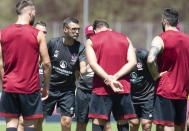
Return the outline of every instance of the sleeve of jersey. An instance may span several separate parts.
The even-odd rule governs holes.
[[[49,56],[53,55],[52,54],[51,51],[52,51],[51,47],[52,49],[51,45],[52,47],[52,40],[49,40],[47,44],[47,45]]]
[[[82,43],[79,51],[79,62],[83,61],[87,61],[85,53],[85,47]]]

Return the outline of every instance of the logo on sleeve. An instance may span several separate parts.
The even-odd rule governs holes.
[[[64,69],[68,66],[67,65],[66,61],[62,60],[61,62],[60,60],[60,67]]]
[[[129,76],[133,79],[136,79],[137,77],[137,73],[133,72],[129,74],[131,75]]]

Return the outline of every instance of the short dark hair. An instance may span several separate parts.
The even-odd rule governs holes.
[[[93,30],[96,30],[98,28],[105,27],[109,28],[109,25],[107,21],[103,20],[95,20],[93,23]]]
[[[176,9],[172,8],[166,8],[163,13],[162,18],[162,19],[166,19],[167,20],[169,25],[171,26],[175,26],[176,27],[178,23],[179,15],[178,11]]]
[[[26,7],[30,6],[34,6],[33,1],[31,0],[18,0],[17,4],[16,5],[16,11],[17,15],[20,15],[22,13],[22,9],[24,9]]]
[[[67,25],[71,22],[78,24],[79,24],[79,20],[73,17],[67,17],[63,22],[63,29],[66,27],[70,27]]]
[[[36,22],[34,26],[37,27],[35,26],[40,25],[46,27],[46,23],[42,21],[38,21],[37,24]]]

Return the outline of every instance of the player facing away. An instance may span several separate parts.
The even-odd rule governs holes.
[[[184,130],[184,127],[186,119],[187,96],[188,92],[189,78],[189,36],[184,33],[180,31],[176,28],[178,21],[179,15],[177,10],[173,8],[166,8],[162,15],[162,26],[164,32],[157,36],[152,40],[152,45],[149,54],[148,59],[149,69],[153,77],[156,82],[156,93],[154,109],[154,123],[158,125],[158,130],[179,130]],[[157,59],[157,65],[155,60]]]
[[[92,88],[92,84],[94,73],[90,67],[90,66],[85,58],[85,61],[80,61],[80,73],[79,77],[78,84],[75,101],[76,102],[75,113],[77,124],[77,131],[86,131],[86,127],[89,119],[88,117],[89,109],[89,105],[91,97]],[[87,39],[88,39],[94,34],[93,29],[93,25],[88,25],[85,29],[86,40]],[[110,122],[107,122],[105,126],[105,130],[108,131],[112,131],[111,127]]]
[[[16,12],[18,16],[17,22],[8,26],[1,30],[0,63],[0,68],[2,80],[2,85],[3,89],[0,104],[0,115],[5,117],[6,123],[6,131],[17,131],[18,121],[18,117],[22,114],[24,121],[24,131],[35,131],[35,123],[37,119],[43,117],[41,98],[40,92],[39,71],[39,64],[38,59],[40,54],[44,72],[44,87],[42,91],[42,99],[46,99],[48,96],[48,91],[50,78],[51,66],[46,43],[45,37],[43,33],[33,27],[32,26],[34,22],[35,14],[35,7],[32,0],[19,0],[16,5]]]
[[[151,130],[153,114],[154,96],[154,82],[152,77],[148,69],[147,63],[148,51],[144,49],[135,49],[137,61],[137,64],[134,68],[130,73],[131,92],[131,98],[134,105],[135,111],[137,115],[136,120],[134,117],[135,122],[138,123],[136,126],[131,126],[131,130],[138,130],[140,123],[141,120],[141,123],[143,131],[149,131]]]
[[[46,23],[42,21],[37,21],[39,22],[35,23],[34,27],[40,31],[43,32],[43,33],[46,37],[47,32],[46,25]],[[40,85],[41,91],[44,85],[43,70],[43,68],[41,64],[39,68],[40,81]],[[36,126],[36,131],[42,131],[42,124],[44,117],[42,118],[40,118],[37,120],[36,121],[35,125],[36,124],[35,128]],[[19,118],[19,125],[17,130],[20,131],[24,131],[23,118],[21,115]]]
[[[129,73],[136,64],[136,58],[134,49],[130,40],[126,36],[121,34],[117,32],[112,31],[109,29],[109,25],[106,21],[102,20],[95,20],[93,26],[96,35],[91,36],[87,41],[86,46],[86,53],[88,61],[91,67],[95,73],[93,80],[93,86],[92,95],[90,103],[89,113],[89,117],[93,119],[93,123],[92,128],[93,131],[102,131],[107,120],[109,120],[110,114],[112,110],[115,120],[116,118],[118,129],[119,131],[124,130],[124,131],[129,129],[127,122],[127,119],[136,117],[135,111],[133,106],[131,102],[130,92]],[[130,122],[132,123],[132,119]]]
[[[62,130],[65,131],[70,131],[71,129],[71,125],[72,117],[74,113],[75,103],[75,73],[79,68],[79,63],[80,61],[84,61],[85,57],[85,48],[84,44],[81,44],[77,39],[79,36],[80,27],[79,22],[80,21],[75,18],[71,17],[69,17],[64,20],[63,24],[63,28],[64,34],[63,36],[51,39],[47,44],[50,58],[52,66],[52,71],[48,98],[45,102],[44,113],[47,115],[52,115],[52,114],[56,104],[58,110],[61,115],[61,122]]]

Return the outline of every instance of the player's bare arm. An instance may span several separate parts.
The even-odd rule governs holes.
[[[1,31],[0,34],[0,67],[1,79],[4,73],[4,70],[3,57],[1,45]]]
[[[113,79],[112,80],[112,76],[108,75],[103,69],[97,62],[97,60],[96,55],[92,46],[92,42],[89,38],[86,43],[86,54],[88,61],[89,64],[94,72],[98,75],[104,80],[105,80],[105,79],[109,81],[108,85],[107,83],[106,85],[110,86],[114,92],[119,92],[123,91],[123,89],[121,83],[120,83],[117,81]]]
[[[37,38],[39,43],[39,50],[40,54],[41,62],[43,68],[44,74],[43,73],[44,79],[44,87],[42,91],[42,98],[43,96],[45,100],[48,96],[48,92],[50,81],[51,71],[51,67],[50,58],[49,58],[47,46],[46,41],[44,34],[40,31]]]
[[[105,79],[109,76],[108,75],[103,69],[97,62],[97,60],[96,55],[92,46],[92,42],[89,38],[86,43],[86,54],[88,61],[89,64],[94,72],[104,80]]]
[[[137,63],[135,50],[132,44],[132,43],[128,38],[129,44],[129,46],[127,54],[127,59],[128,63],[123,66],[114,76],[116,80],[128,74],[128,72],[129,74],[131,70],[135,67]]]
[[[161,53],[164,47],[164,44],[162,39],[158,36],[156,36],[152,41],[151,48],[149,52],[149,54],[147,60],[149,70],[154,80],[156,80],[160,77],[161,77],[162,74],[165,74],[163,73],[160,74],[158,71],[158,67],[156,63],[156,57],[159,56],[157,55]]]

